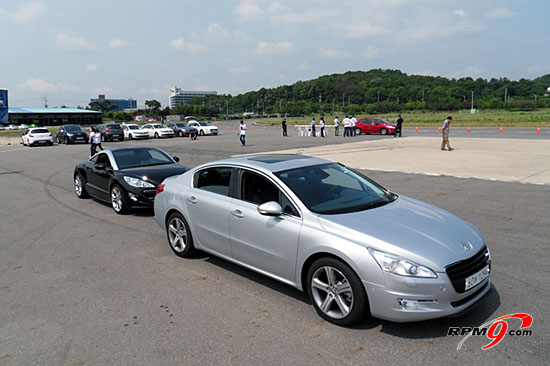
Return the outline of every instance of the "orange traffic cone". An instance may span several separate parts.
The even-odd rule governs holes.
[[[273,126],[273,122],[271,122],[270,125]]]
[[[503,128],[501,127],[500,129],[500,133],[503,133]]]
[[[441,127],[439,127],[438,130],[438,132],[442,133],[441,132]]]
[[[540,134],[540,128],[537,128],[537,134]]]
[[[415,130],[415,132],[418,132],[418,127],[416,127]]]
[[[230,127],[228,125],[227,130],[230,130]]]
[[[298,128],[294,127],[294,131],[298,130],[296,129]]]
[[[331,132],[331,128],[329,127],[328,131]]]
[[[281,127],[279,127],[278,130],[281,131]]]
[[[468,127],[467,129],[467,133],[470,133],[470,128]]]
[[[255,128],[252,126],[251,129],[252,130]]]
[[[264,131],[267,131],[267,127],[264,127]]]

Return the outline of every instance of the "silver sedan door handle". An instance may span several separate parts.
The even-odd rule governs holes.
[[[236,209],[238,210],[235,210],[231,212],[233,216],[237,217],[238,218],[243,218],[245,217],[244,212],[243,214],[240,210]]]
[[[195,204],[197,203],[197,200],[195,196],[191,196],[187,198],[190,203]]]

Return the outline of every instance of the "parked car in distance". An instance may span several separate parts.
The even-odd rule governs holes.
[[[388,134],[395,134],[396,125],[393,124],[381,118],[361,118],[356,125],[356,133],[359,134],[363,133],[370,134],[372,133],[385,135]]]
[[[190,121],[188,125],[188,126],[196,128],[200,136],[209,135],[216,135],[218,134],[218,130],[217,126],[210,124],[212,123],[195,121]]]
[[[399,322],[418,321],[458,314],[468,309],[482,298],[491,288],[490,276],[491,258],[481,233],[473,225],[442,209],[421,201],[393,193],[362,174],[330,160],[307,156],[274,154],[236,157],[198,166],[179,176],[168,178],[158,186],[154,205],[156,222],[165,230],[169,245],[176,255],[186,257],[199,249],[263,274],[306,292],[318,314],[326,320],[339,325],[350,325],[358,322],[369,312],[374,317]]]
[[[177,163],[180,160],[176,157],[172,157],[162,150],[154,147],[125,147],[121,148],[103,150],[88,160],[76,165],[73,176],[75,193],[80,198],[85,198],[89,195],[111,204],[116,213],[121,214],[135,207],[151,207],[155,198],[157,185],[168,177],[186,172],[187,168]]]
[[[176,135],[180,137],[189,136],[189,135],[191,131],[196,131],[196,128],[188,126],[188,125],[182,122],[177,122],[173,123],[169,123],[165,126],[172,129]]]
[[[20,124],[19,126],[18,124],[18,129],[26,129],[30,127],[26,124]]]
[[[26,130],[22,135],[22,144],[27,146],[42,145],[53,145],[54,139],[51,133],[48,129],[44,128],[31,128]]]
[[[88,136],[85,130],[79,125],[70,124],[68,125],[63,125],[59,127],[56,133],[56,139],[58,144],[64,143],[66,144],[70,144],[78,142],[84,143],[88,143]]]
[[[130,140],[135,139],[145,139],[149,138],[149,132],[137,124],[122,124],[121,126],[123,130],[124,134],[124,137],[130,139]]]
[[[149,133],[149,137],[159,138],[164,137],[174,137],[174,132],[172,129],[165,126],[159,123],[149,123],[151,124],[146,124],[141,127],[145,130]]]
[[[109,124],[101,124],[95,127],[101,134],[102,141],[114,141],[115,139],[120,141],[124,141],[124,133],[120,124],[111,123]]]

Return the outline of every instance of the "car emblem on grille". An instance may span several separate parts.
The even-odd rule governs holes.
[[[461,241],[462,248],[463,248],[465,252],[472,250],[473,248],[472,244],[468,242],[465,242]]]

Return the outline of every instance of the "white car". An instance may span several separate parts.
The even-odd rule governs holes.
[[[207,122],[189,121],[188,125],[191,127],[195,127],[198,131],[199,135],[203,136],[206,135],[217,135],[218,133],[218,127]]]
[[[48,129],[44,128],[30,128],[25,131],[22,136],[22,144],[24,145],[31,146],[39,144],[42,145],[53,145],[54,139],[52,133]]]
[[[130,139],[130,140],[134,139],[149,138],[149,132],[137,124],[122,124],[121,126],[123,130],[124,134],[124,138]]]
[[[142,126],[142,129],[147,131],[150,137],[158,138],[163,137],[174,137],[174,131],[170,128],[158,123],[155,123],[151,124],[146,124]]]

